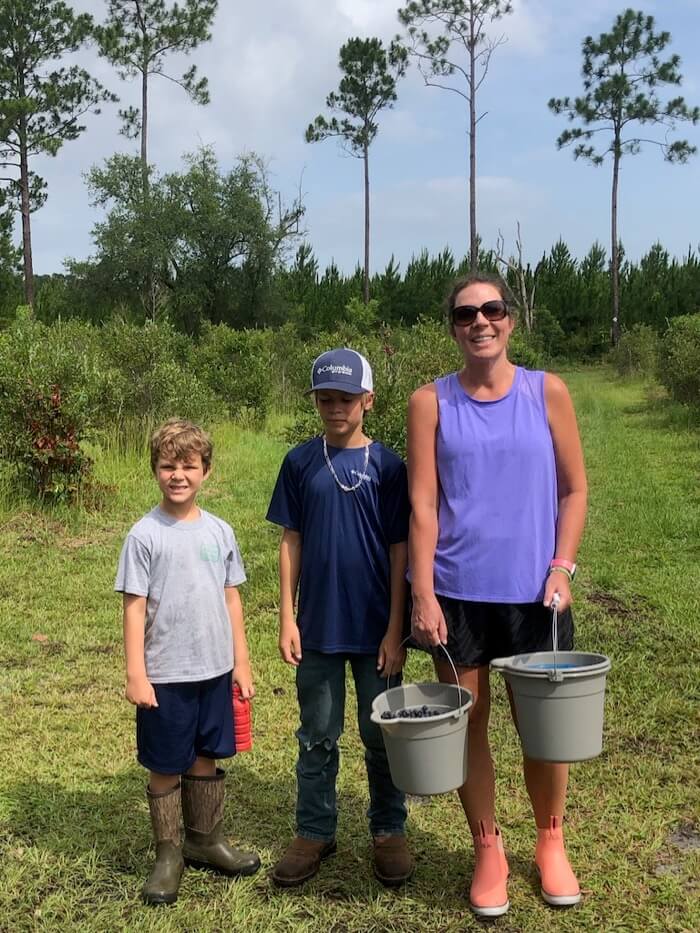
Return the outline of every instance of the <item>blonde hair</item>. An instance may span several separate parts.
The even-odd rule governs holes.
[[[150,457],[152,470],[155,474],[158,461],[162,456],[168,456],[178,460],[184,460],[193,454],[200,454],[205,473],[209,470],[211,465],[213,450],[212,442],[209,436],[202,428],[190,421],[176,418],[170,418],[153,433],[150,442]]]

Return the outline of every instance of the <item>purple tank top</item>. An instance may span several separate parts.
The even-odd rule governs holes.
[[[504,397],[491,401],[475,400],[464,391],[456,373],[437,379],[438,423],[436,446],[439,487],[439,529],[434,566],[435,593],[462,600],[515,603],[535,602],[542,598],[550,560],[554,554],[557,513],[557,484],[553,445],[548,423],[544,393],[544,372],[516,368],[512,386]]]

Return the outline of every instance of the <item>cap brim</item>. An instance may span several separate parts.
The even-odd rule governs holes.
[[[362,394],[370,390],[340,382],[333,382],[332,381],[316,385],[306,391],[304,394],[309,394],[315,391],[326,390],[335,390],[349,394]]]

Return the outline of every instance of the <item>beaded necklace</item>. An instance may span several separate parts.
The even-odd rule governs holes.
[[[349,486],[343,483],[339,478],[328,455],[327,443],[325,435],[323,437],[323,453],[326,464],[337,485],[345,493],[356,491],[362,483],[365,477],[369,460],[369,451],[370,441],[365,445],[364,462],[363,468],[361,472],[359,480],[353,485]]]

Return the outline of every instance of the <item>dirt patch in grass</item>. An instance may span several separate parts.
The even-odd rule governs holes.
[[[47,636],[39,635],[33,635],[31,640],[39,646],[42,655],[51,656],[61,654],[67,647],[66,643],[58,640],[54,641],[49,640]]]
[[[603,591],[595,591],[586,595],[587,601],[602,608],[608,615],[621,619],[629,619],[641,616],[648,616],[652,610],[650,603],[643,596],[629,596],[626,601],[619,597]]]
[[[107,644],[87,646],[83,649],[85,654],[102,655],[111,655],[122,649],[120,644],[111,643],[113,644]]]
[[[687,873],[686,858],[690,855],[700,851],[700,828],[693,820],[684,820],[666,836],[666,849],[657,856],[657,863],[654,869],[654,874],[658,877],[679,877]],[[698,888],[699,882],[697,877],[690,877],[686,883],[686,887],[693,890]]]
[[[685,820],[680,823],[678,827],[669,834],[667,840],[669,844],[683,852],[691,852],[700,850],[700,829],[695,821]]]
[[[587,602],[601,609],[607,618],[607,624],[620,642],[629,647],[635,645],[639,640],[642,634],[642,628],[639,622],[645,622],[651,619],[654,613],[654,607],[644,596],[632,595],[624,598],[605,591],[594,591],[586,594]]]
[[[45,543],[49,541],[54,541],[64,534],[64,526],[56,520],[36,513],[25,511],[16,514],[0,526],[0,533],[7,533],[15,538],[16,542],[22,544]]]
[[[79,550],[92,546],[105,544],[113,538],[117,530],[117,525],[112,522],[96,527],[91,527],[89,534],[72,535],[62,522],[39,512],[22,511],[18,513],[0,525],[0,534],[6,534],[10,543],[20,547],[26,547],[34,545],[55,546],[62,549],[72,551]]]

